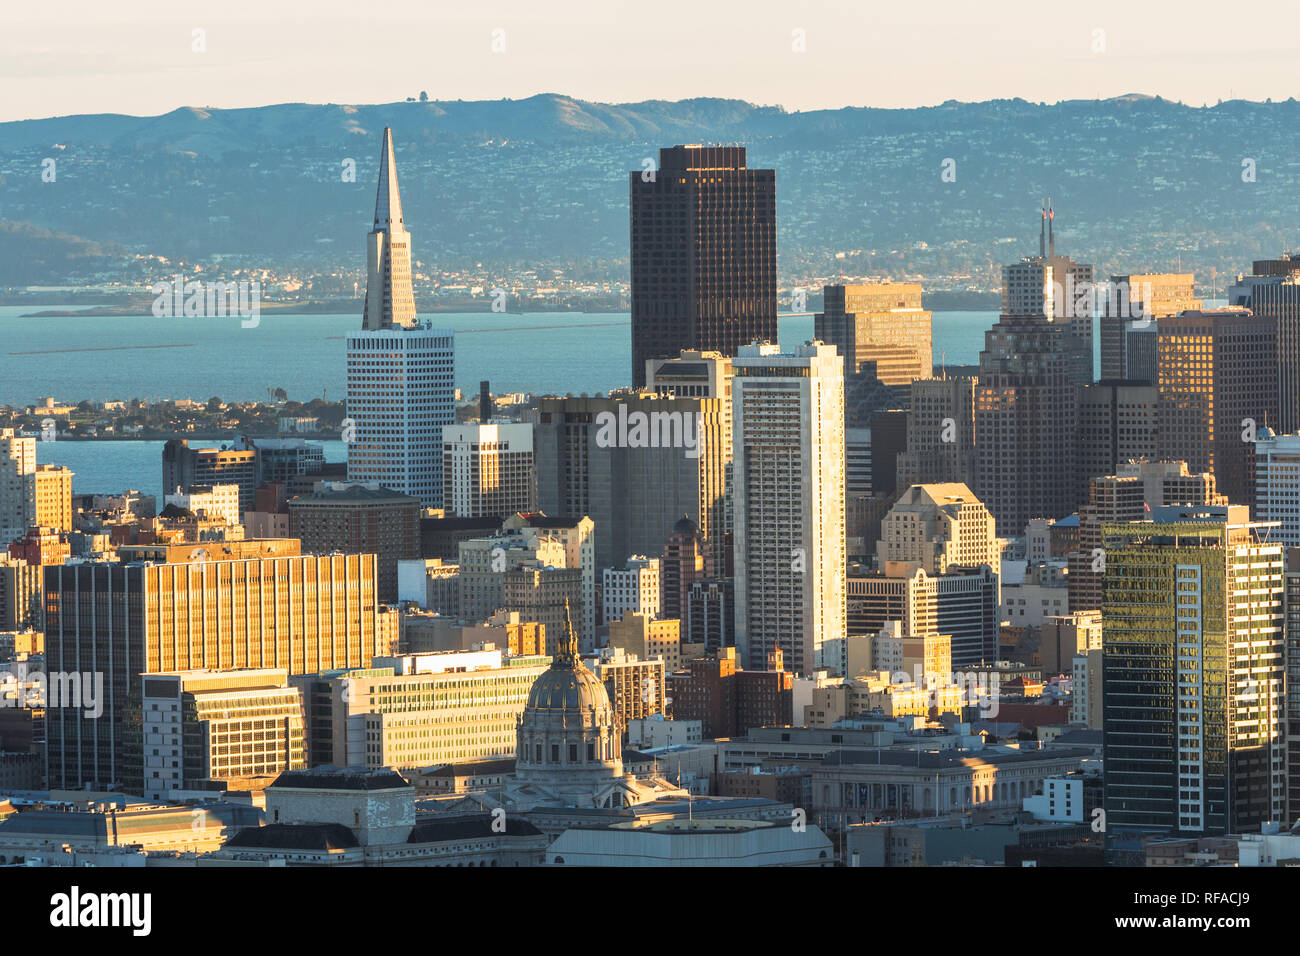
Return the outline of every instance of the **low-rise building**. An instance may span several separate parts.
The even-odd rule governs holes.
[[[147,799],[158,801],[176,798],[181,791],[201,789],[210,784],[259,777],[272,778],[285,771],[305,768],[306,754],[302,701],[299,688],[290,686],[285,669],[199,670],[163,672],[142,676],[143,768],[142,792]]]
[[[834,849],[828,837],[815,824],[800,828],[763,821],[715,819],[711,820],[675,819],[646,824],[628,822],[597,829],[568,829],[547,850],[546,863],[551,866],[695,867],[802,866],[834,866]]]

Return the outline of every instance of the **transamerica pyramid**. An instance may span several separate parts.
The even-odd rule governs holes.
[[[367,256],[368,268],[363,329],[372,330],[396,327],[411,328],[416,326],[417,321],[412,284],[410,236],[404,225],[391,129],[386,127],[383,134],[377,195],[373,227],[367,238]]]

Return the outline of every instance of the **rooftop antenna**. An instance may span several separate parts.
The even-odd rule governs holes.
[[[1040,259],[1046,255],[1045,234],[1047,222],[1046,200],[1040,200],[1041,221],[1040,224]]]
[[[1052,207],[1051,199],[1049,196],[1048,201],[1048,214],[1047,212],[1048,224],[1049,258],[1055,258],[1054,251],[1054,237],[1053,230],[1054,210]]]

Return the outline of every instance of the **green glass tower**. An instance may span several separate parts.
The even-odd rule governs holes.
[[[1103,691],[1106,831],[1109,846],[1146,835],[1243,833],[1286,815],[1283,644],[1283,546],[1267,542],[1268,523],[1251,522],[1246,506],[1200,506],[1159,507],[1146,522],[1103,523]]]

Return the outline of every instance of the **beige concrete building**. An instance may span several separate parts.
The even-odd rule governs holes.
[[[1081,724],[1093,730],[1103,730],[1103,709],[1102,648],[1090,648],[1072,659],[1071,722]]]
[[[529,528],[507,530],[491,536],[460,542],[457,578],[459,587],[460,615],[466,620],[482,620],[507,605],[504,592],[505,573],[523,565],[531,564],[544,568],[568,568],[566,550],[562,542]]]
[[[72,493],[72,480],[74,473],[66,467],[38,464],[31,476],[32,490],[31,495],[34,518],[33,525],[68,531],[73,530]]]
[[[809,816],[819,814],[826,824],[838,826],[873,821],[886,810],[897,817],[940,815],[981,809],[1019,811],[1025,798],[1043,786],[1044,779],[1080,770],[1081,762],[1093,756],[1090,748],[1059,747],[1047,750],[1019,751],[967,751],[921,752],[906,750],[841,750],[833,752],[812,773],[812,807]]]
[[[603,682],[612,703],[620,731],[626,734],[632,722],[663,714],[666,707],[666,666],[663,658],[641,659],[619,647],[602,648],[599,657],[590,661],[590,668]]]
[[[953,673],[951,636],[934,633],[922,634],[908,634],[903,630],[901,621],[890,621],[874,636],[872,646],[874,666],[876,670],[892,674],[905,673],[915,681],[932,674],[945,679]]]
[[[932,483],[963,483],[969,486],[975,481],[975,449],[974,416],[976,379],[968,376],[946,377],[916,381],[911,384],[907,423],[906,450],[896,457],[896,481],[898,487]]]
[[[588,515],[596,524],[595,557],[598,567],[618,567],[632,554],[657,555],[683,515],[689,516],[705,539],[715,567],[726,559],[725,532],[729,529],[727,509],[727,474],[731,456],[732,412],[724,396],[679,396],[693,388],[728,391],[725,373],[708,371],[725,360],[710,358],[690,363],[701,366],[696,387],[684,384],[685,371],[679,367],[670,380],[660,383],[667,392],[616,392],[608,398],[548,397],[538,400],[536,443],[540,508],[553,515]]]
[[[661,659],[670,673],[696,657],[704,655],[704,645],[683,644],[681,637],[681,621],[674,619],[654,619],[647,615],[629,612],[619,620],[609,622],[609,646],[620,649],[641,660]]]
[[[300,679],[309,709],[310,765],[413,768],[514,754],[516,724],[534,680],[546,670],[550,659],[539,655],[508,657],[499,650],[438,652],[376,658],[371,668]]]
[[[36,470],[36,439],[18,436],[13,429],[0,429],[0,544],[5,544],[22,535],[35,520],[32,477]]]
[[[1000,566],[1000,552],[993,516],[964,483],[945,484],[915,485],[909,488],[883,519],[877,553],[879,562],[902,562],[917,565],[931,574],[944,574],[950,566],[969,567],[988,565],[997,570]]]
[[[200,789],[204,784],[278,775],[284,771],[305,768],[306,754],[302,703],[298,688],[290,687],[285,669],[265,668],[221,671],[197,670],[155,673],[142,678],[142,704],[144,743],[143,795],[157,801],[177,799],[182,791]]]
[[[605,568],[603,574],[602,600],[603,610],[602,620],[606,623],[622,618],[625,613],[632,612],[654,617],[660,615],[661,601],[661,563],[659,558],[649,558],[643,555],[634,555],[629,557],[623,568]]]
[[[166,505],[170,505],[193,512],[197,517],[222,520],[229,524],[240,524],[239,486],[234,484],[202,485],[194,484],[186,490],[165,494],[164,499]]]
[[[419,611],[404,611],[402,617],[401,653],[406,654],[484,649],[490,645],[510,656],[523,656],[546,653],[546,628],[541,623],[524,619],[519,612],[502,609],[481,622],[465,621],[449,615],[440,615]]]
[[[0,631],[16,631],[40,626],[44,616],[41,595],[42,567],[0,552]]]
[[[1068,615],[1046,617],[1043,624],[1039,649],[1040,662],[1044,675],[1051,676],[1071,673],[1075,657],[1093,649],[1100,649],[1102,645],[1102,618],[1100,609],[1075,611]]]
[[[544,567],[529,561],[503,574],[503,607],[520,615],[521,619],[537,622],[543,626],[548,642],[546,653],[553,654],[555,637],[562,633],[567,610],[582,608],[582,573],[580,569]],[[591,644],[586,635],[579,634],[579,639]]]

